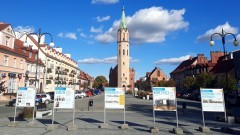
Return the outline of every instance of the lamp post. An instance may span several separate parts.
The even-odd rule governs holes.
[[[223,59],[227,60],[226,55],[227,55],[225,47],[225,36],[228,35],[232,35],[234,38],[234,43],[233,41],[234,46],[238,46],[239,43],[236,38],[234,34],[226,32],[222,29],[222,33],[215,33],[211,35],[210,45],[213,46],[214,44],[214,40],[213,42],[212,38],[214,35],[218,35],[221,36],[222,42],[224,52],[224,56],[225,58]],[[225,112],[225,121],[226,123],[225,127],[222,128],[223,131],[227,131],[228,129],[228,124],[227,126],[228,122],[228,119],[226,111]],[[228,88],[228,79],[227,70],[226,73],[226,81],[225,79],[226,83],[226,87],[227,93],[226,91],[227,95],[229,91],[227,90]]]
[[[27,42],[27,38],[31,35],[36,35],[38,39],[37,40],[38,44],[37,45],[37,52],[36,56],[37,54],[36,66],[35,81],[35,87],[37,90],[37,78],[38,66],[39,54],[40,42],[43,35],[49,35],[51,38],[51,41],[49,45],[52,46],[54,46],[53,40],[52,39],[53,39],[51,34],[46,32],[42,33],[41,34],[41,29],[39,29],[38,33],[31,33],[27,34],[25,41],[23,45],[25,47],[29,47],[29,44]]]
[[[223,48],[224,52],[224,56],[226,60],[227,53],[225,47],[225,36],[230,35],[232,35],[234,38],[234,43],[233,41],[234,46],[238,46],[239,44],[239,42],[237,40],[235,35],[231,33],[225,32],[222,28],[222,32],[220,33],[215,33],[211,35],[210,45],[213,46],[214,45],[214,41],[212,39],[214,35],[219,35],[221,37],[222,41]],[[226,84],[226,88],[228,89],[228,76],[226,71],[226,80],[225,78]],[[226,91],[228,92],[228,90]]]

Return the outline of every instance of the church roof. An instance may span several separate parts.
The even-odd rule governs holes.
[[[122,12],[122,16],[120,22],[119,29],[126,29],[127,28],[125,15],[124,8],[124,7],[123,5]]]

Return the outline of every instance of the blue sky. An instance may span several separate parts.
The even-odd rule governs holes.
[[[208,59],[211,51],[223,51],[223,49],[219,36],[214,37],[215,44],[212,48],[209,44],[210,35],[216,32],[221,32],[222,27],[226,31],[235,34],[240,41],[240,36],[238,31],[240,27],[240,19],[239,14],[237,14],[240,2],[237,0],[161,0],[91,0],[60,0],[56,1],[42,0],[1,0],[1,7],[0,22],[10,23],[16,31],[27,31],[31,32],[36,31],[41,28],[43,32],[48,32],[52,34],[54,39],[55,47],[63,47],[63,53],[70,53],[75,61],[78,61],[79,68],[94,77],[100,75],[104,75],[108,80],[109,71],[110,67],[115,67],[117,55],[116,33],[121,15],[122,7],[124,3],[126,17],[130,35],[130,53],[131,61],[130,66],[136,70],[136,79],[145,76],[146,72],[152,71],[155,67],[159,67],[170,77],[169,73],[175,69],[181,61],[188,59],[191,56],[195,57],[198,54],[204,54]],[[226,36],[227,41],[226,46],[227,52],[240,49],[232,44],[233,36]],[[49,38],[46,38],[48,43]]]

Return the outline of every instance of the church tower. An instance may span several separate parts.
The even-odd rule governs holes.
[[[124,7],[122,9],[122,14],[119,27],[117,34],[118,39],[117,37],[118,50],[117,55],[118,53],[118,81],[117,85],[118,87],[122,87],[130,85],[129,82],[130,77],[129,74],[129,57],[130,53],[129,48],[129,34],[128,29],[126,24],[126,20],[125,16]]]

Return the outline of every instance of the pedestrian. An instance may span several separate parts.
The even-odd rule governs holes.
[[[186,108],[186,102],[183,102],[182,104],[182,108],[183,114],[185,112]]]

